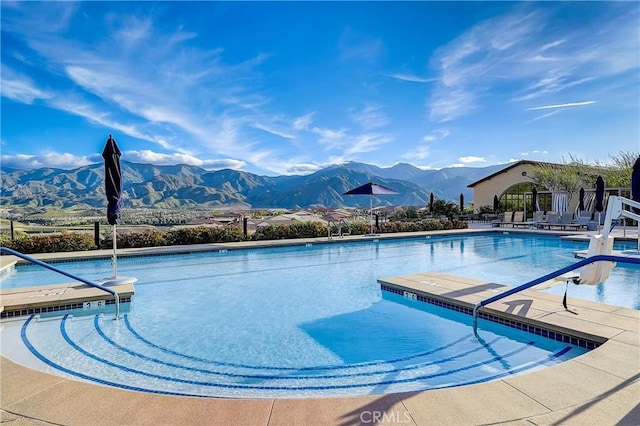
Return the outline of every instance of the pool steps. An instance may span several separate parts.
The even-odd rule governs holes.
[[[115,304],[112,295],[101,290],[78,282],[71,283],[43,286],[1,290],[0,318],[5,319],[37,314],[52,313],[58,312],[62,314],[66,311],[79,309],[85,311],[91,311]],[[120,303],[130,303],[135,291],[133,282],[110,286],[118,295]]]

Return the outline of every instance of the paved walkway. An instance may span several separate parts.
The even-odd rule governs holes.
[[[556,311],[560,301],[557,295],[531,293],[519,296],[541,306],[552,306],[546,315],[566,329],[586,328],[594,335],[607,341],[596,349],[559,365],[482,384],[421,392],[341,398],[299,399],[228,399],[175,397],[127,391],[70,380],[25,368],[5,358],[0,358],[0,377],[1,421],[18,425],[243,425],[364,425],[368,424],[449,425],[507,424],[518,425],[640,425],[640,312],[588,302],[581,304],[579,318]],[[539,308],[521,314],[520,318],[541,315]]]

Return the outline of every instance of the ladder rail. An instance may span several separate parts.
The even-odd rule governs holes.
[[[345,220],[347,219],[341,219],[340,224],[340,237],[347,235],[351,235],[351,227],[347,221]],[[347,230],[347,232],[343,233],[342,230],[342,224],[344,224],[344,225]]]
[[[331,220],[330,219],[327,223],[328,231],[328,239],[332,239],[335,236],[341,236],[341,230],[340,225]],[[337,228],[338,232],[336,233],[332,233],[333,228]]]
[[[83,283],[92,287],[94,287],[104,291],[114,296],[116,307],[116,319],[119,319],[119,295],[114,289],[103,286],[62,270],[44,262],[6,247],[0,247],[0,253],[4,253],[18,257],[28,262],[45,268]]]

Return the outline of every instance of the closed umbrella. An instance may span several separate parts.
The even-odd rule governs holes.
[[[460,208],[461,214],[464,213],[464,196],[461,192],[460,197]]]
[[[596,187],[595,191],[596,195],[595,204],[595,210],[601,213],[604,209],[604,194],[605,184],[603,178],[600,176],[598,176],[596,182]]]
[[[499,200],[497,195],[494,195],[493,206],[494,215],[495,214],[497,214],[499,210],[500,206]]]
[[[370,201],[370,234],[373,235],[374,234],[373,229],[373,195],[391,195],[398,194],[398,192],[384,186],[376,184],[372,182],[369,182],[365,184],[353,189],[346,192],[342,195],[369,195]]]
[[[585,196],[585,192],[584,188],[580,188],[579,195],[579,204],[578,208],[580,212],[584,211],[585,209],[584,200]]]
[[[636,160],[633,167],[632,171],[631,184],[631,197],[633,201],[640,202],[640,155]],[[640,253],[640,220],[638,223],[638,250]],[[633,206],[633,212],[640,215],[640,209]]]
[[[108,222],[113,228],[113,261],[114,273],[113,278],[117,278],[116,236],[116,225],[120,223],[122,204],[122,177],[120,163],[120,159],[121,153],[112,135],[109,136],[102,154],[104,160],[105,172],[105,189],[107,201],[107,218]]]
[[[532,190],[532,211],[535,212],[539,210],[538,203],[538,193],[536,187],[534,186]]]
[[[633,201],[640,202],[640,155],[636,160],[633,167],[632,171],[631,184],[631,197]],[[633,210],[636,214],[640,214],[640,209],[634,207]]]
[[[598,213],[598,229],[601,222],[601,213],[604,209],[604,196],[605,184],[603,178],[599,175],[596,180],[595,197],[595,209]]]

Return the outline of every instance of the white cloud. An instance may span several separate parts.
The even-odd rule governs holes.
[[[450,131],[446,129],[438,129],[436,130],[435,130],[429,134],[423,137],[424,142],[435,142],[443,139],[450,135]]]
[[[287,133],[283,130],[277,129],[272,126],[262,123],[256,123],[258,122],[250,124],[252,128],[253,127],[257,129],[262,130],[266,132],[286,139],[294,139],[295,137],[294,135]]]
[[[38,88],[32,80],[15,72],[11,69],[3,64],[1,67],[2,80],[2,84],[0,85],[1,95],[17,102],[28,104],[32,104],[35,99],[47,99],[51,97],[51,95],[45,91]]]
[[[369,152],[377,150],[380,146],[388,143],[392,141],[392,138],[384,135],[374,134],[363,134],[350,138],[347,149],[343,152],[347,157],[351,157],[361,153]]]
[[[402,155],[402,158],[409,160],[411,162],[424,160],[424,159],[429,157],[430,151],[430,147],[422,145],[416,147],[412,150]]]
[[[477,163],[486,162],[486,160],[484,157],[470,156],[463,156],[465,157],[460,157],[459,160],[461,164],[466,165],[473,163]]]
[[[23,169],[33,169],[47,167],[66,169],[72,169],[96,163],[85,156],[78,156],[68,153],[45,152],[39,155],[1,155],[2,166],[7,167]]]
[[[342,34],[338,43],[338,47],[340,52],[340,56],[342,60],[366,60],[368,61],[376,59],[381,53],[383,49],[383,43],[380,39],[368,37],[348,28]]]
[[[308,113],[308,114],[295,118],[293,124],[293,128],[296,130],[307,130],[313,121],[313,119],[314,113]]]
[[[364,129],[366,130],[370,130],[388,126],[390,122],[389,118],[382,112],[382,107],[378,106],[368,105],[361,110],[352,112],[350,118]]]
[[[589,105],[595,103],[595,101],[584,101],[582,102],[567,103],[561,104],[550,105],[528,108],[525,110],[532,110],[553,109],[565,108],[569,107],[582,106]]]
[[[411,74],[396,73],[394,74],[384,74],[385,76],[393,78],[399,80],[410,82],[425,83],[437,81],[437,79],[433,79],[433,78],[430,79],[421,77]]]
[[[429,99],[430,119],[441,122],[460,118],[480,109],[487,109],[483,102],[493,96],[506,100],[521,101],[568,92],[579,86],[584,91],[586,87],[602,80],[640,67],[638,52],[638,40],[640,36],[638,9],[624,8],[628,12],[620,15],[618,5],[602,8],[606,16],[583,20],[581,26],[561,25],[560,8],[551,5],[531,12],[534,6],[527,3],[516,4],[510,12],[479,23],[438,50],[431,61],[439,75],[439,81]]]
[[[145,163],[156,165],[162,165],[183,164],[196,166],[204,168],[208,170],[217,170],[225,168],[240,169],[247,165],[244,161],[233,159],[202,159],[190,154],[178,152],[168,153],[161,153],[148,150],[129,150],[122,153],[122,159],[130,162]]]

